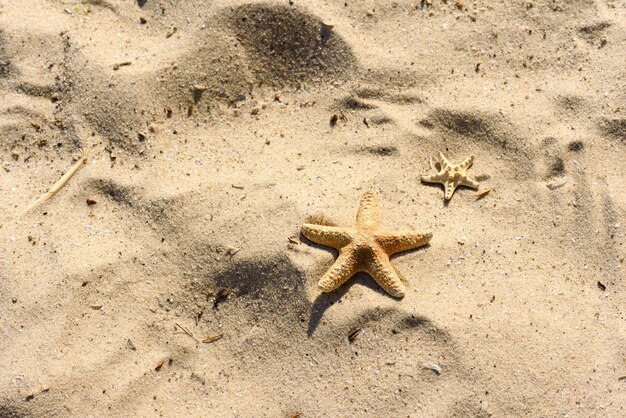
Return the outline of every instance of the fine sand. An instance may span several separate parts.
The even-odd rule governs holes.
[[[622,417],[626,415],[626,227],[626,4],[623,0],[429,1],[282,0],[277,2],[176,0],[1,0],[0,9],[0,417],[299,417]],[[312,243],[299,234],[303,223],[312,221],[352,226],[360,197],[370,189],[378,194],[385,229],[432,231],[431,245],[392,258],[408,292],[401,301],[389,296],[368,276],[360,273],[334,293],[321,294],[315,283],[333,263],[337,252]],[[475,190],[460,188],[446,206],[442,187],[419,182],[439,150],[454,162],[476,156],[469,173],[491,192],[479,200]],[[30,211],[25,211],[81,158],[81,149],[89,159],[54,197]]]

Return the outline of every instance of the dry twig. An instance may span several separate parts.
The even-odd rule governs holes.
[[[202,340],[203,343],[211,343],[219,340],[223,337],[223,333],[219,333],[221,334],[218,334],[210,336],[207,337]]]
[[[44,194],[40,197],[26,209],[25,213],[39,206],[51,198],[63,188],[67,183],[76,173],[80,168],[81,166],[87,162],[87,156],[85,152],[81,149],[81,156],[77,162],[73,166]]]
[[[186,334],[192,338],[196,341],[198,341],[189,331],[179,324],[177,323],[174,324],[179,328]]]

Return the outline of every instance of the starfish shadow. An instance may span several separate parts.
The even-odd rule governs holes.
[[[329,293],[320,293],[311,305],[307,334],[308,338],[312,336],[322,319],[327,309],[328,309],[342,298],[349,290],[352,286],[357,285],[363,286],[380,294],[394,300],[398,300],[389,295],[366,273],[357,273],[346,283],[334,291]]]
[[[316,297],[315,301],[311,304],[309,322],[306,336],[311,337],[315,331],[327,309],[341,299],[354,284],[359,284],[369,288],[383,295],[390,297],[367,273],[358,273],[348,281],[350,282],[343,285],[334,291],[329,293],[321,293]],[[324,250],[332,253],[335,261],[340,253],[336,249],[318,244],[308,239],[302,234],[300,234],[300,241],[312,247]]]

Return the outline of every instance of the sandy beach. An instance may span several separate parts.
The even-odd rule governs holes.
[[[624,417],[626,412],[626,5],[623,0],[449,1],[440,0],[354,1],[0,0],[0,417]],[[393,255],[389,261],[404,286],[404,298],[390,296],[370,274],[359,273],[331,292],[322,292],[317,284],[338,257],[338,251],[305,238],[302,225],[355,226],[360,200],[370,192],[378,198],[381,228],[391,231],[428,231],[433,237],[420,248]],[[421,182],[421,176],[434,175],[439,151],[454,164],[475,156],[467,174],[480,183],[477,189],[461,186],[445,201],[443,185]],[[48,200],[30,207],[75,165],[75,172]]]

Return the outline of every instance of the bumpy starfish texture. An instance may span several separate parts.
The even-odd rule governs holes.
[[[474,156],[467,157],[464,161],[457,165],[450,163],[440,151],[438,162],[440,166],[440,170],[436,174],[432,175],[422,176],[421,179],[423,182],[443,184],[445,192],[444,196],[445,200],[450,200],[459,185],[465,186],[477,189],[479,187],[479,183],[467,175],[467,170],[473,165]],[[431,158],[431,168],[436,169],[433,165]]]
[[[412,231],[395,233],[385,231],[380,228],[380,215],[377,197],[375,193],[370,191],[365,193],[361,200],[357,215],[356,225],[352,227],[339,227],[310,224],[304,224],[302,228],[302,234],[308,239],[316,243],[335,248],[340,252],[336,261],[317,284],[323,292],[330,292],[336,289],[358,272],[366,272],[390,295],[400,298],[405,295],[405,287],[389,259],[390,255],[419,247],[425,245],[430,241],[432,234]]]

